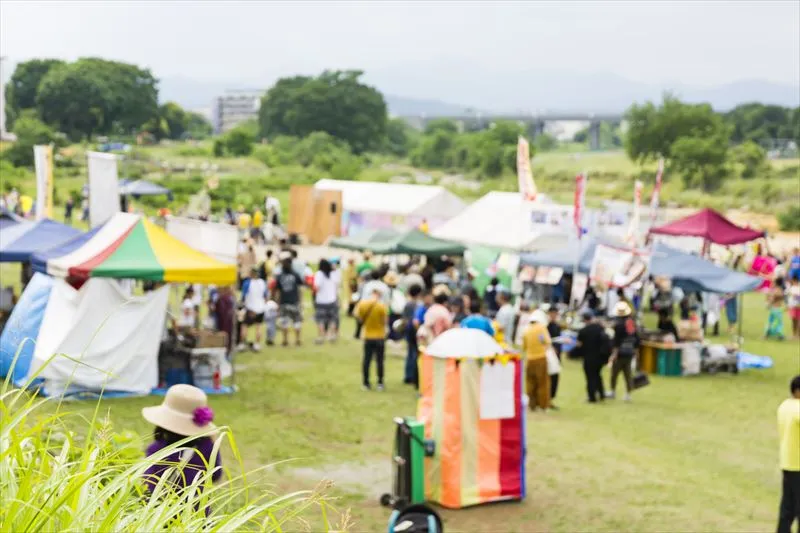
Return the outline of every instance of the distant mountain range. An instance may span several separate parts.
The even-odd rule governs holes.
[[[545,114],[549,112],[621,113],[635,102],[660,99],[662,94],[669,90],[685,101],[710,102],[716,110],[726,111],[742,103],[754,101],[791,107],[800,107],[800,87],[761,80],[742,80],[711,87],[699,87],[678,83],[654,85],[635,82],[614,74],[594,73],[581,74],[564,71],[521,70],[512,72],[490,72],[477,74],[470,69],[444,65],[434,68],[424,65],[406,69],[400,68],[371,71],[365,77],[366,81],[384,92],[390,112],[395,115],[461,115],[479,112],[483,114],[528,113]],[[163,77],[159,85],[162,102],[171,100],[191,109],[209,109],[214,98],[229,90],[265,90],[273,83],[251,84],[199,81],[178,77]]]

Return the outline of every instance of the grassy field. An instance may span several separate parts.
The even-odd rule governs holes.
[[[747,351],[773,357],[775,368],[732,375],[667,378],[653,377],[651,386],[635,394],[634,403],[608,402],[604,405],[585,405],[583,375],[578,363],[565,363],[558,399],[559,413],[528,414],[528,497],[524,502],[492,505],[457,511],[443,511],[447,531],[482,532],[583,531],[765,531],[774,528],[779,494],[775,409],[788,392],[788,380],[800,370],[800,346],[795,342],[760,341],[765,315],[762,295],[747,294],[744,329]],[[390,489],[389,464],[393,435],[392,417],[415,414],[415,393],[402,383],[402,357],[388,357],[386,393],[360,391],[360,346],[351,338],[352,322],[344,320],[344,335],[338,345],[313,346],[313,327],[307,320],[303,348],[270,348],[237,356],[236,395],[211,398],[219,422],[232,427],[247,468],[283,461],[269,477],[279,491],[313,487],[322,478],[334,480],[334,504],[340,511],[351,510],[354,531],[374,532],[384,529],[389,513],[377,504],[377,495]],[[151,398],[100,401],[100,412],[108,411],[117,429],[132,429],[147,438],[152,430],[140,417],[140,409],[159,400]],[[93,402],[73,402],[65,407],[90,417],[98,406]],[[319,530],[313,516],[309,530]]]

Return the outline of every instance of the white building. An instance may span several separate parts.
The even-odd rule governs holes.
[[[243,90],[241,91],[228,91],[226,94],[215,99],[212,108],[212,122],[216,133],[225,133],[237,125],[245,121],[252,119],[257,119],[261,101],[264,91],[258,90]]]

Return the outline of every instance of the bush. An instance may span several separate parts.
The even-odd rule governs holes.
[[[800,205],[793,205],[778,215],[778,220],[782,231],[800,231]]]
[[[3,152],[3,157],[16,166],[33,166],[34,161],[33,146],[38,145],[54,144],[57,148],[64,145],[64,139],[48,126],[39,120],[33,112],[26,111],[15,121],[14,129],[17,139],[8,149]]]
[[[212,149],[214,157],[224,157],[225,153],[225,142],[220,138],[214,140]]]
[[[181,448],[183,441],[145,458],[141,452],[143,442],[130,433],[114,433],[110,420],[87,422],[85,418],[60,410],[60,403],[39,397],[23,389],[15,389],[5,382],[0,385],[0,416],[4,422],[0,426],[0,493],[4,496],[0,512],[0,531],[284,531],[284,527],[316,506],[320,506],[324,530],[332,529],[325,519],[325,502],[320,491],[300,491],[277,497],[252,481],[255,476],[232,476],[228,470],[220,483],[212,484],[211,471],[199,474],[194,483],[184,489],[174,489],[168,484],[158,484],[151,495],[146,494],[142,481],[143,474],[150,467]],[[215,442],[211,460],[212,465],[225,439],[233,442],[229,430],[222,428]],[[86,434],[79,435],[70,431],[69,427],[85,428]],[[243,463],[232,445],[239,468]],[[213,512],[207,516],[206,507],[211,507]]]
[[[248,156],[253,150],[253,145],[255,138],[247,129],[238,127],[229,131],[225,137],[225,148],[228,153],[234,156]]]

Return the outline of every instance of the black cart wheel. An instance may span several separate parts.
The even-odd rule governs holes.
[[[385,507],[388,507],[392,505],[393,501],[392,495],[388,493],[385,493],[381,495],[380,500],[379,500],[381,505]]]

